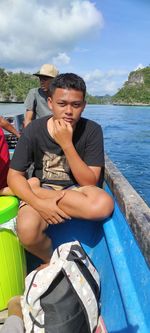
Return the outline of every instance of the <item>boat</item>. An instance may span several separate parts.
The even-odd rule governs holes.
[[[22,114],[14,114],[13,116],[11,115],[7,115],[5,118],[10,124],[14,126],[19,133],[21,133],[23,128],[24,119],[24,115]],[[15,135],[11,133],[4,130],[5,137],[8,145],[10,155],[10,159],[11,158],[14,152],[14,150],[16,146],[18,139]]]
[[[74,219],[70,223],[51,227],[50,233],[53,240],[54,248],[61,244],[61,243],[78,239],[92,260],[98,270],[101,280],[101,313],[108,333],[150,333],[150,236],[150,209],[112,162],[106,154],[105,159],[105,182],[104,186],[105,190],[113,196],[115,201],[115,208],[111,217],[103,221],[89,221]]]
[[[100,275],[101,283],[101,294],[100,301],[101,313],[104,323],[106,332],[111,333],[150,333],[150,236],[150,209],[143,200],[137,193],[107,155],[105,157],[105,179],[104,186],[105,190],[113,196],[115,203],[115,208],[112,216],[103,221],[92,221],[76,219],[72,219],[71,222],[52,226],[50,228],[50,232],[54,248],[58,247],[61,243],[75,240],[79,240],[95,265]]]

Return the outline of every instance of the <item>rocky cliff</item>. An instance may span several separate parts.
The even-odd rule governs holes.
[[[130,73],[128,77],[128,81],[125,82],[123,86],[112,98],[112,102],[115,104],[139,105],[150,105],[150,67],[145,67],[147,68],[139,69]]]

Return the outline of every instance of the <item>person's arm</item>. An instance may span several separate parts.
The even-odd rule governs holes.
[[[24,127],[25,127],[32,121],[34,113],[33,110],[26,110],[26,112],[24,118]]]
[[[30,186],[26,178],[25,177],[25,173],[9,168],[7,179],[8,185],[16,196],[17,196],[29,204],[31,203],[31,205],[35,203],[36,205],[36,199],[37,199],[35,195],[32,191]]]
[[[28,93],[24,102],[24,104],[26,111],[24,117],[24,127],[25,127],[32,121],[34,117],[36,101],[36,97],[35,93],[36,89],[30,89]]]
[[[101,170],[101,167],[88,166],[81,158],[75,148],[72,141],[73,130],[70,124],[66,123],[62,120],[55,120],[54,123],[55,126],[53,135],[56,142],[60,145],[63,150],[68,162],[73,175],[79,185],[83,186],[86,185],[96,185],[99,179]]]
[[[16,196],[17,196],[28,204],[37,211],[44,220],[51,224],[54,219],[55,219],[56,223],[58,223],[64,221],[64,219],[70,219],[70,217],[58,207],[58,202],[65,194],[65,192],[61,191],[60,190],[58,194],[56,190],[55,192],[55,196],[53,198],[49,199],[42,199],[33,193],[32,189],[29,184],[26,178],[25,177],[25,173],[10,168],[8,174],[7,178],[7,182],[10,188]]]
[[[9,123],[6,119],[1,116],[0,117],[0,126],[4,129],[13,134],[17,137],[19,138],[20,137],[20,133],[16,130],[14,126]]]
[[[100,167],[88,166],[80,157],[75,148],[73,144],[69,146],[65,145],[63,149],[73,175],[79,185],[83,186],[88,185],[96,185],[100,177],[101,168]]]

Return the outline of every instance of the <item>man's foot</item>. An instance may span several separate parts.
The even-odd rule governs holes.
[[[22,311],[20,301],[20,296],[16,296],[12,298],[11,298],[8,304],[8,316],[15,315],[21,318],[22,320]]]

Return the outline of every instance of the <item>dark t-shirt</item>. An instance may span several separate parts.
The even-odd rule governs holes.
[[[34,162],[35,168],[34,175],[40,179],[42,183],[61,185],[65,187],[77,184],[71,172],[70,168],[63,151],[50,135],[47,129],[47,121],[51,117],[48,116],[32,121],[24,130],[17,144],[13,158],[11,162],[11,168],[22,172],[26,171],[32,162]],[[103,136],[101,126],[90,120],[84,118],[80,118],[73,135],[73,142],[76,150],[83,161],[90,166],[104,166],[104,159]]]

